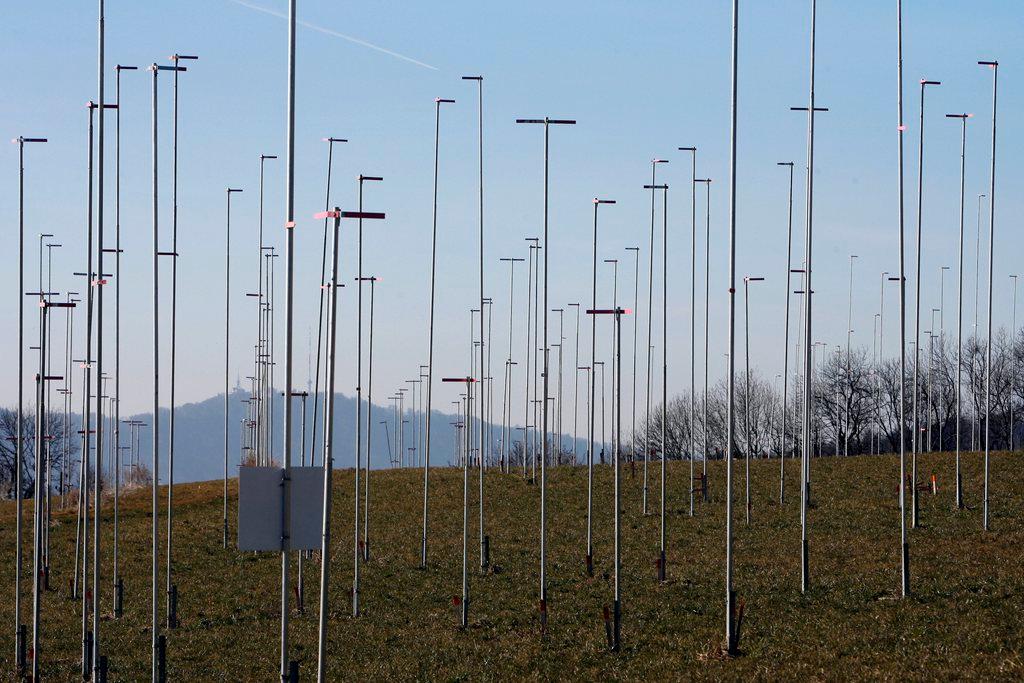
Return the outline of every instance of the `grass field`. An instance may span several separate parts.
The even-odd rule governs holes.
[[[537,607],[539,491],[516,475],[487,474],[487,529],[491,539],[492,573],[471,572],[470,628],[460,630],[453,600],[461,587],[461,470],[433,470],[430,568],[418,570],[422,474],[412,471],[371,472],[371,561],[362,569],[362,616],[352,619],[348,599],[352,573],[352,470],[337,472],[328,668],[329,680],[602,679],[1023,679],[1024,671],[1024,488],[1017,456],[993,455],[991,532],[981,532],[981,457],[964,455],[966,510],[953,509],[953,455],[922,455],[920,473],[937,475],[940,493],[921,495],[921,528],[910,532],[913,596],[899,600],[898,460],[893,457],[826,458],[813,462],[814,507],[809,511],[811,590],[800,594],[798,467],[787,462],[787,504],[777,505],[778,460],[752,462],[754,508],[750,527],[744,525],[742,463],[735,464],[735,587],[746,608],[739,656],[729,660],[718,655],[724,626],[724,463],[710,462],[711,501],[688,516],[688,463],[671,463],[668,469],[668,582],[655,581],[658,534],[658,466],[651,463],[650,515],[640,515],[642,471],[623,471],[623,649],[607,652],[601,608],[611,603],[612,469],[597,469],[595,499],[595,578],[585,575],[586,468],[553,468],[549,473],[549,625],[542,634]],[[169,680],[276,680],[278,653],[279,557],[221,549],[220,482],[205,482],[176,488],[175,571],[180,594],[180,627],[168,633]],[[124,618],[112,620],[109,583],[103,597],[103,645],[110,659],[112,681],[148,680],[150,587],[148,491],[129,495],[123,503],[121,553],[126,590]],[[70,681],[78,677],[80,605],[68,600],[76,518],[71,510],[56,515],[52,538],[52,587],[43,604],[42,670],[47,680]],[[0,603],[0,668],[13,676],[13,503],[0,507],[0,572],[4,598]],[[292,619],[292,656],[301,661],[301,680],[315,679],[319,572],[315,562],[306,562],[306,611]],[[474,568],[479,561],[474,507],[469,547]],[[104,552],[108,568],[111,525],[107,516]]]

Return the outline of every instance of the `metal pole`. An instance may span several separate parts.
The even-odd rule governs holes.
[[[898,125],[897,129],[898,147],[898,210],[900,315],[899,418],[900,464],[899,494],[901,541],[901,596],[905,598],[910,594],[909,571],[909,542],[906,523],[906,465],[905,461],[906,447],[905,389],[906,363],[906,289],[905,256],[904,151],[903,140],[905,129],[903,114],[903,69],[902,46],[902,0],[897,0],[897,103]],[[805,438],[805,445],[809,445],[809,440]],[[808,282],[807,289],[811,288]]]
[[[313,399],[312,429],[310,445],[310,466],[314,466],[317,440],[316,439],[318,421],[318,407],[320,399],[320,384],[324,313],[324,293],[327,288],[325,279],[326,275],[328,234],[328,219],[324,218],[323,230],[320,279],[321,284],[319,293],[317,347]],[[333,137],[324,138],[328,145],[327,174],[324,211],[330,209],[330,194],[333,153],[333,143],[338,142],[347,142],[347,140]],[[323,401],[327,400],[325,395]]]
[[[915,342],[920,343],[921,254],[922,236],[923,185],[924,116],[925,88],[929,85],[940,85],[937,81],[920,80],[919,144],[917,220],[915,295]],[[912,462],[911,466],[912,514],[911,527],[916,529],[919,524],[919,504],[917,474],[917,455],[920,449],[918,396],[919,392],[919,353],[914,354],[912,397]]]
[[[1011,368],[1010,375],[1009,408],[1009,449],[1011,453],[1014,451],[1014,426],[1013,405],[1015,396],[1016,384],[1015,358],[1014,351],[1016,347],[1017,334],[1016,321],[1016,308],[1018,275],[1012,273],[1009,277],[1013,280],[1013,292],[1011,314],[1010,357]]]
[[[697,252],[696,223],[696,165],[697,147],[680,148],[679,151],[691,151],[691,157],[691,269],[690,326],[690,385],[689,408],[689,515],[694,516],[694,462],[696,443],[695,439],[696,417],[695,391],[696,335],[696,256]]]
[[[574,342],[574,389],[573,412],[573,439],[572,443],[573,461],[574,466],[578,464],[577,455],[578,429],[578,388],[579,346],[580,314],[580,302],[567,304],[576,309],[576,320]],[[635,431],[635,385],[634,387],[633,397],[634,401],[634,433]],[[634,342],[634,366],[636,356]],[[635,384],[635,368],[634,370],[634,386]],[[635,324],[634,326],[634,341],[635,337]]]
[[[120,239],[120,73],[125,70],[138,70],[133,66],[125,66],[118,64],[115,68],[115,94],[117,107],[115,117],[115,393],[114,438],[118,456],[114,476],[114,498],[112,579],[115,602],[114,611],[115,619],[122,615],[123,586],[119,571],[119,503],[121,470],[120,457],[120,293],[120,260],[122,251]],[[66,448],[63,456],[66,460],[68,456]]]
[[[96,214],[97,236],[97,270],[95,282],[89,275],[90,292],[95,283],[96,289],[96,356],[98,377],[103,377],[104,349],[103,345],[104,317],[104,305],[103,286],[107,282],[104,278],[104,181],[105,139],[104,111],[106,107],[104,90],[105,74],[105,51],[104,0],[98,0],[98,53],[97,70],[99,114],[98,118]],[[101,581],[101,513],[102,507],[101,488],[104,433],[102,391],[97,390],[96,399],[96,454],[94,482],[94,517],[92,622],[93,634],[92,663],[93,680],[99,681],[100,649],[100,610],[102,586]],[[38,679],[38,649],[33,663],[35,671],[33,681]],[[40,443],[36,442],[37,460],[41,452]],[[42,317],[44,324],[46,316],[44,312]]]
[[[243,191],[239,189],[226,188],[226,195],[225,292],[225,338],[224,371],[224,411],[223,424],[224,428],[223,449],[223,509],[222,513],[223,529],[223,548],[227,550],[228,544],[228,447],[229,387],[229,348],[230,326],[230,237],[231,215],[231,193]]]
[[[319,614],[317,677],[318,683],[325,683],[326,645],[328,619],[328,600],[330,569],[331,514],[333,493],[332,482],[334,442],[335,386],[335,370],[337,296],[339,287],[338,270],[339,232],[341,216],[340,210],[336,207],[326,218],[333,218],[333,234],[331,252],[332,263],[328,294],[327,374],[326,381],[327,394],[330,398],[325,405],[323,504]],[[283,673],[281,683],[288,683]]]
[[[785,504],[785,472],[788,393],[789,329],[792,258],[793,197],[794,175],[794,162],[778,162],[777,165],[789,168],[789,178],[787,212],[787,248],[785,286],[784,346],[782,410],[782,426],[780,442],[780,478],[779,497],[780,505]]]
[[[802,452],[801,509],[801,592],[806,593],[809,586],[807,515],[810,492],[810,457],[812,442],[811,424],[812,370],[812,291],[813,183],[815,101],[815,56],[816,0],[811,0],[809,103],[807,109],[808,120],[807,129],[807,154],[805,264],[804,311],[804,352],[805,356],[803,421],[804,441]]]
[[[290,397],[292,393],[294,242],[295,124],[295,88],[296,54],[295,34],[296,24],[296,0],[289,0],[288,25],[287,127],[286,132],[286,188],[285,225],[286,229],[285,338],[285,396]],[[281,553],[281,594],[280,673],[281,683],[287,683],[289,674],[289,648],[288,635],[290,567],[289,557],[290,543],[289,538],[291,506],[291,484],[290,479],[292,440],[292,407],[289,399],[284,405],[282,501],[283,534]],[[323,574],[327,574],[328,554],[324,553]]]
[[[737,108],[738,32],[739,0],[732,0],[731,106],[729,224],[729,298],[728,348],[727,433],[725,454],[726,474],[726,553],[725,582],[726,596],[725,609],[726,650],[730,655],[735,653],[738,645],[734,611],[735,595],[733,587],[732,508],[732,460],[734,441],[733,422],[735,352],[735,283],[736,191],[737,131]]]
[[[989,531],[989,510],[990,494],[989,489],[990,467],[990,431],[992,344],[992,316],[995,204],[995,174],[997,105],[998,62],[994,61],[989,62],[983,61],[978,64],[990,67],[993,75],[992,86],[992,123],[989,204],[989,240],[988,249],[989,253],[988,274],[988,314],[987,319],[985,385],[984,467],[984,485],[983,530]]]
[[[46,142],[47,138],[28,138],[21,136],[17,139],[19,147],[19,238],[18,246],[19,262],[18,277],[19,281],[18,304],[18,409],[16,425],[15,469],[16,528],[14,621],[15,631],[15,656],[16,668],[20,671],[25,665],[25,645],[21,620],[22,527],[23,522],[22,505],[23,431],[24,323],[24,147],[26,142]],[[92,147],[91,140],[91,112],[90,115],[90,156]]]
[[[89,618],[90,607],[96,603],[91,601],[93,593],[88,589],[89,565],[89,533],[88,529],[89,505],[89,465],[88,461],[91,451],[91,412],[90,401],[92,397],[93,327],[94,278],[99,280],[99,274],[94,270],[93,259],[93,191],[94,187],[93,168],[94,151],[93,146],[93,137],[95,110],[102,105],[89,102],[88,106],[90,111],[89,130],[89,214],[87,222],[87,266],[85,275],[87,287],[85,375],[83,401],[83,437],[84,483],[80,481],[83,501],[82,508],[83,527],[82,542],[82,573],[81,577],[82,597],[82,671],[84,676],[90,673],[92,661],[89,644],[92,637]],[[96,471],[91,475],[95,478],[98,473],[99,451],[93,466]],[[98,501],[94,501],[94,505],[98,505]]]
[[[375,284],[379,278],[373,276],[368,278],[370,285],[369,323],[368,352],[367,410],[366,429],[366,446],[364,484],[364,508],[363,541],[362,545],[364,561],[369,561],[370,556],[369,521],[370,498],[369,475],[371,464],[372,411],[373,341],[374,302]]]
[[[637,401],[636,390],[638,335],[639,330],[634,317],[633,328],[632,370],[631,375],[632,382],[631,393],[631,426],[630,449],[631,475],[634,471],[632,463],[635,463],[637,453],[636,418]],[[639,279],[640,247],[626,247],[626,250],[634,252],[634,294],[633,311],[639,311]]]
[[[167,527],[167,575],[166,579],[167,625],[169,629],[177,628],[177,588],[173,581],[173,498],[174,476],[176,392],[176,338],[177,262],[177,226],[178,126],[178,77],[181,70],[175,68],[173,88],[172,157],[172,238],[171,271],[171,318],[170,353],[168,448]],[[196,56],[175,54],[170,57],[174,66],[178,67],[179,60],[196,60]]]
[[[710,215],[711,211],[710,190],[712,179],[698,179],[694,182],[704,183],[706,190],[705,260],[704,350],[704,377],[702,433],[702,488],[704,493],[703,500],[707,502],[707,475],[708,443],[709,429],[708,425],[709,373],[709,337],[710,303]]]
[[[429,482],[432,391],[435,299],[437,243],[437,207],[440,103],[455,103],[452,99],[435,98],[435,131],[432,221],[431,260],[431,276],[429,318],[427,382],[425,416],[425,451],[423,463],[423,511],[420,566],[424,570],[427,565]]]
[[[589,434],[587,460],[587,522],[586,567],[588,576],[593,576],[593,481],[595,410],[596,403],[595,396],[596,382],[590,380],[589,393],[590,398],[588,409],[589,415],[588,428]],[[616,204],[615,200],[593,198],[594,217],[592,263],[592,296],[591,309],[597,309],[597,254],[598,232],[598,208],[603,204]],[[596,365],[596,316],[591,316],[591,373]]]
[[[650,188],[651,192],[651,214],[648,293],[647,320],[647,358],[646,381],[645,434],[642,498],[642,515],[648,515],[648,463],[652,449],[650,431],[651,395],[651,372],[652,356],[651,352],[653,311],[653,292],[655,233],[655,205],[656,181],[656,171],[658,163],[669,163],[666,159],[652,159],[651,164],[652,171]]]
[[[151,144],[152,166],[152,209],[153,245],[152,249],[153,283],[153,380],[152,431],[151,551],[151,682],[157,683],[160,665],[158,648],[160,637],[158,590],[159,574],[158,516],[159,470],[159,437],[160,433],[159,394],[159,304],[158,287],[159,283],[158,174],[158,79],[159,67],[154,62],[149,69],[152,73],[152,133]]]
[[[480,570],[485,571],[489,563],[488,554],[488,539],[485,533],[484,521],[484,460],[486,409],[486,379],[488,374],[485,370],[484,312],[484,238],[483,131],[483,101],[482,96],[483,76],[463,76],[463,80],[477,81],[478,87],[478,132],[479,186],[479,264],[480,346],[480,376],[484,379],[480,382],[479,397],[480,424],[479,433],[480,462],[479,473],[479,522]]]
[[[851,401],[852,399],[852,370],[851,349],[853,328],[852,327],[853,272],[854,259],[859,257],[853,253],[850,257],[849,290],[848,319],[847,330],[846,361],[846,382],[851,385]],[[850,408],[848,404],[845,415],[844,440],[844,456],[849,456],[850,411]]]

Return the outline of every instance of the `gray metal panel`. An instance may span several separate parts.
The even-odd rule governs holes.
[[[299,550],[320,550],[322,541],[323,501],[323,492],[324,472],[322,467],[291,467],[291,548]]]
[[[246,467],[239,467],[238,549],[245,551],[280,551],[282,544],[282,483],[283,469],[276,467]],[[319,549],[321,544],[323,492],[323,470],[319,467],[292,467],[291,472],[292,499],[290,548],[294,550]]]

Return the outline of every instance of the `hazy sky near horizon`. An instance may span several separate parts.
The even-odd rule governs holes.
[[[381,403],[426,361],[435,96],[458,100],[442,109],[439,189],[436,376],[462,374],[469,368],[469,310],[477,296],[477,87],[459,76],[484,74],[486,290],[493,299],[493,372],[499,379],[507,351],[508,267],[498,257],[527,257],[526,237],[542,234],[542,128],[514,125],[516,117],[576,118],[579,125],[551,129],[550,308],[589,301],[593,196],[617,199],[601,213],[599,259],[619,258],[619,302],[633,298],[633,245],[641,248],[640,344],[646,336],[646,266],[649,254],[651,158],[668,158],[657,173],[669,189],[669,393],[688,389],[690,342],[690,160],[676,147],[697,145],[697,176],[711,178],[711,381],[726,371],[730,5],[723,0],[680,2],[338,2],[303,0],[299,5],[296,129],[295,385],[306,387],[308,348],[315,350],[322,224],[311,217],[323,208],[327,135],[350,139],[336,148],[331,203],[354,209],[358,173],[385,177],[365,189],[364,207],[389,216],[364,228],[364,272],[384,278],[376,288],[374,394]],[[264,203],[266,241],[283,249],[287,2],[280,0],[214,0],[144,3],[109,0],[106,4],[107,101],[114,101],[114,64],[167,63],[172,52],[200,55],[180,77],[177,392],[179,402],[198,401],[223,390],[225,187],[245,188],[232,202],[231,383],[250,372],[256,328],[254,300],[243,295],[256,287],[260,153],[280,155],[267,163]],[[939,267],[945,265],[944,330],[955,333],[960,124],[943,114],[968,111],[964,333],[973,325],[978,193],[988,194],[992,72],[976,65],[978,59],[1000,60],[994,316],[995,327],[1010,324],[1011,274],[1020,268],[1021,238],[1021,67],[1024,9],[1016,1],[905,1],[904,16],[908,305],[914,283],[919,78],[943,81],[926,95],[922,331],[939,299]],[[854,252],[853,342],[870,347],[882,271],[897,272],[895,1],[818,1],[817,104],[831,109],[816,118],[814,339],[845,345],[850,254]],[[737,323],[743,325],[742,275],[765,276],[751,291],[751,361],[769,378],[782,369],[787,173],[776,161],[795,161],[793,268],[802,267],[807,117],[788,108],[807,104],[809,2],[740,2],[737,224]],[[53,290],[85,290],[71,272],[85,269],[87,100],[96,99],[96,3],[13,3],[0,31],[6,64],[0,122],[7,137],[46,136],[50,143],[26,147],[26,290],[36,288],[38,232],[54,232]],[[122,410],[127,413],[151,408],[150,74],[142,70],[121,74]],[[17,144],[1,148],[0,216],[3,224],[0,403],[16,402]],[[353,394],[355,383],[355,224],[343,225],[339,392]],[[171,249],[171,77],[160,76],[160,249]],[[703,374],[704,187],[697,191],[697,386]],[[516,392],[523,388],[526,263],[516,268]],[[114,240],[114,115],[108,112],[105,223],[108,244]],[[897,289],[887,287],[885,353],[896,352]],[[284,263],[278,265],[278,386],[283,388]],[[611,266],[599,264],[600,305],[611,304]],[[437,383],[433,405],[446,411],[458,391]],[[36,343],[36,307],[26,305],[26,346]],[[25,351],[26,402],[31,403],[35,356]],[[169,351],[169,298],[162,297],[163,352]],[[108,350],[112,353],[113,283],[107,289]],[[84,312],[76,312],[76,355],[83,354]],[[574,343],[575,316],[566,308],[566,353]],[[981,297],[984,304],[988,236],[982,235]],[[655,296],[654,342],[660,356],[660,297]],[[63,352],[63,313],[57,313],[55,356]],[[164,260],[161,294],[170,295],[169,263]],[[589,364],[589,340],[582,333],[580,365]],[[655,289],[660,292],[660,207]],[[551,341],[557,341],[558,316],[551,316]],[[567,391],[573,359],[565,356]]]

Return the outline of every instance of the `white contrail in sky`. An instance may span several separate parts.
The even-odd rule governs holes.
[[[368,42],[352,36],[348,35],[304,21],[297,19],[296,23],[306,28],[331,36],[340,38],[355,44],[363,46],[428,69],[437,71],[438,68],[418,60]],[[287,14],[247,2],[243,0],[228,0],[235,4],[276,17],[287,19]]]

